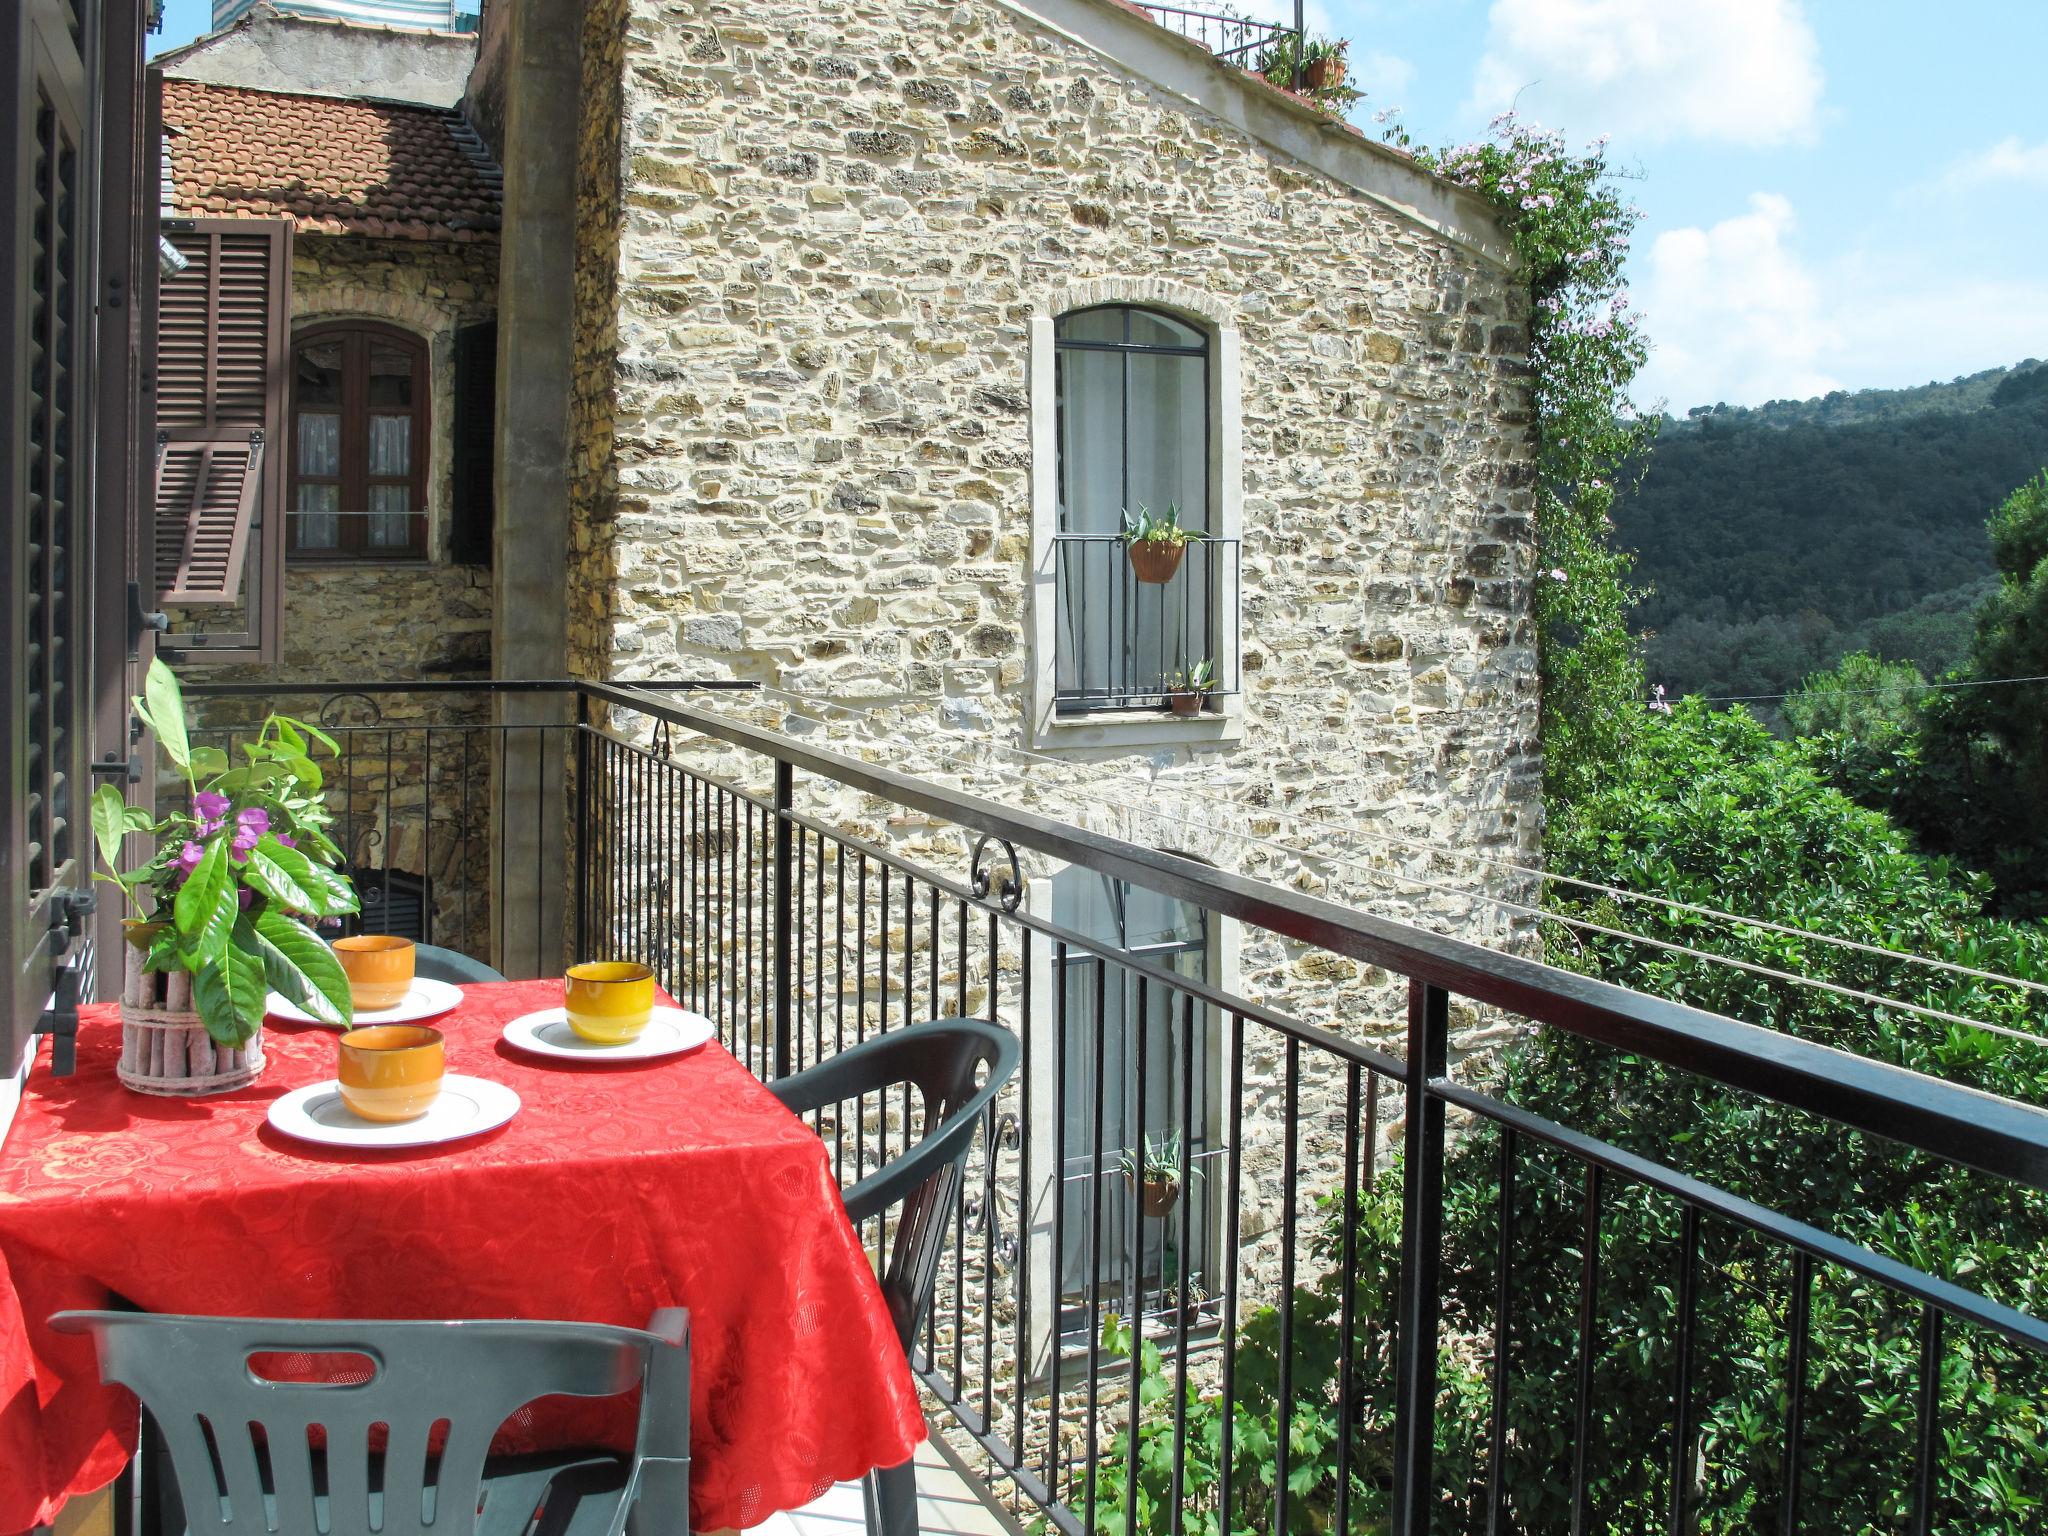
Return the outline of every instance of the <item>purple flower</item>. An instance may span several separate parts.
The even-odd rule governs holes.
[[[241,910],[246,911],[254,904],[255,892],[249,888],[243,887],[238,890],[237,894],[238,904]]]
[[[251,807],[238,812],[235,817],[236,825],[230,849],[231,855],[238,859],[244,859],[268,830],[269,822],[268,812],[259,807]]]
[[[296,848],[296,839],[289,834],[277,834],[277,841],[283,846],[290,848]]]
[[[175,889],[185,883],[204,855],[204,848],[198,842],[186,841],[170,871],[170,888]]]
[[[194,796],[194,806],[201,823],[201,835],[208,835],[220,829],[224,823],[230,804],[227,796],[210,791],[201,791]]]

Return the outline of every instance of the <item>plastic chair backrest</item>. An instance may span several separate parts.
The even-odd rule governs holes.
[[[916,1087],[923,1101],[924,1138],[844,1192],[847,1213],[857,1226],[891,1206],[902,1206],[881,1276],[882,1289],[906,1354],[931,1296],[948,1218],[959,1192],[975,1130],[1017,1066],[1021,1052],[1016,1035],[983,1019],[943,1019],[876,1036],[768,1087],[798,1115],[906,1084]]]
[[[371,1536],[374,1436],[381,1444],[382,1536],[467,1536],[474,1530],[486,1455],[496,1430],[516,1410],[543,1395],[612,1396],[647,1382],[656,1347],[676,1342],[644,1331],[588,1324],[522,1321],[393,1321],[240,1319],[116,1312],[67,1312],[51,1318],[53,1329],[94,1337],[104,1378],[134,1390],[157,1421],[171,1456],[192,1536],[270,1536],[263,1496],[266,1480],[275,1491],[275,1532],[316,1533],[316,1468],[324,1469],[328,1536]],[[429,1450],[438,1429],[446,1436],[437,1455]],[[640,1451],[647,1449],[646,1402]]]
[[[415,972],[420,977],[453,983],[498,982],[506,980],[505,976],[488,965],[458,951],[432,945],[418,944],[415,948]]]

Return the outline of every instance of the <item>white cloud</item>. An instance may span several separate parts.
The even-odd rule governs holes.
[[[1963,275],[1937,251],[1858,250],[1826,263],[1811,263],[1797,250],[1795,208],[1781,195],[1757,193],[1746,211],[1711,225],[1665,230],[1649,245],[1636,298],[1654,347],[1635,393],[1645,409],[1661,400],[1677,415],[1696,404],[1756,404],[1773,398],[1806,398],[1838,388],[1895,387],[1954,376],[2048,352],[2048,278]]]
[[[2048,142],[2030,146],[2015,135],[1951,166],[1942,178],[1944,186],[1957,190],[2001,182],[2014,182],[2048,187]]]
[[[1777,194],[1757,193],[1750,200],[1749,211],[1706,228],[1680,228],[1657,235],[1648,252],[1648,279],[1638,300],[1656,348],[1638,390],[1645,403],[1663,394],[1678,408],[1719,399],[1744,402],[1773,397],[1805,397],[1839,387],[1821,361],[1841,340],[1824,319],[1821,287],[1785,240],[1795,223],[1791,202]]]
[[[1415,77],[1415,65],[1403,57],[1383,51],[1370,51],[1352,58],[1349,82],[1371,98],[1370,105],[1376,109],[1398,106]]]
[[[1525,114],[1583,136],[1608,132],[1630,145],[1685,138],[1761,146],[1809,138],[1814,131],[1822,87],[1817,41],[1798,0],[1493,0],[1485,53],[1477,66],[1467,110],[1489,115],[1518,104]]]

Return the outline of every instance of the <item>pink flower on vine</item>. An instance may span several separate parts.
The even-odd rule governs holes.
[[[269,822],[268,812],[258,806],[239,811],[236,816],[236,827],[230,850],[232,856],[238,859],[244,859],[268,830]]]
[[[230,804],[227,796],[209,791],[199,791],[194,798],[194,808],[199,819],[201,836],[206,836],[218,831],[224,824]]]

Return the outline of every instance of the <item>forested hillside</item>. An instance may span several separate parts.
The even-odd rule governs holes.
[[[1636,576],[1653,589],[1634,619],[1647,634],[1650,675],[1672,693],[1761,694],[1785,691],[1850,651],[1867,649],[1938,673],[1958,661],[1969,643],[1972,611],[1991,586],[1992,560],[1983,525],[1988,511],[2048,461],[2048,365],[2028,363],[1911,390],[1867,391],[1750,409],[1704,408],[1664,425],[1641,483],[1616,503],[1619,542],[1640,552]]]

